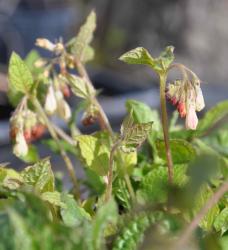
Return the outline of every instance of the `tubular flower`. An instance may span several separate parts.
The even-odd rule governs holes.
[[[53,87],[52,86],[51,84],[48,89],[47,95],[46,96],[45,105],[44,107],[46,112],[50,115],[54,114],[57,108],[57,103]]]
[[[38,46],[45,49],[50,51],[54,51],[54,50],[56,46],[56,45],[51,42],[47,39],[43,38],[38,38],[36,41],[36,46]]]
[[[205,106],[204,100],[201,88],[200,87],[200,82],[197,78],[192,81],[187,80],[185,81],[178,80],[171,83],[169,84],[166,90],[166,95],[173,105],[176,105],[181,118],[187,117],[186,118],[185,125],[187,129],[190,129],[195,130],[197,126],[198,122],[198,117],[197,119],[196,111],[201,111]]]
[[[14,154],[19,157],[23,157],[23,156],[27,155],[28,151],[28,146],[22,130],[21,130],[17,133],[16,138],[16,142],[13,149]]]

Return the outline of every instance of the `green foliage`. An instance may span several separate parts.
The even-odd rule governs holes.
[[[90,215],[82,208],[78,205],[72,195],[66,194],[62,194],[61,198],[61,202],[65,205],[61,207],[61,214],[64,224],[71,227],[80,225],[84,222],[88,220],[90,220]]]
[[[84,25],[82,25],[74,41],[73,48],[73,52],[77,59],[78,58],[80,60],[85,61],[92,58],[93,57],[93,53],[91,47],[89,47],[89,45],[93,38],[93,33],[96,27],[96,15],[94,11],[92,11],[87,18],[87,19]]]
[[[71,75],[67,77],[69,78],[69,82],[70,81],[73,93],[77,96],[84,99],[88,99],[91,95],[92,94],[92,90],[88,88],[87,84],[86,84],[85,80],[80,77],[72,75]]]
[[[39,159],[39,155],[37,149],[34,145],[29,145],[28,151],[27,155],[19,157],[22,158],[20,159],[27,163],[34,163],[38,161]]]
[[[148,227],[150,223],[149,224],[149,220],[147,216],[143,214],[138,216],[130,221],[126,223],[121,231],[118,235],[113,244],[113,250],[119,250],[123,249],[128,250],[136,250],[140,243],[142,243],[145,231]]]
[[[170,65],[173,61],[174,60],[174,56],[173,52],[174,48],[173,46],[168,46],[160,55],[159,57],[155,58],[153,58],[147,50],[141,47],[139,47],[128,52],[121,56],[119,59],[129,64],[142,64],[150,66],[154,71],[160,74],[161,73],[167,71]]]
[[[145,176],[142,180],[141,183],[140,188],[138,191],[138,198],[141,203],[143,203],[146,201],[152,202],[157,203],[155,202],[163,203],[167,201],[168,187],[168,176],[166,167],[161,166],[152,170],[147,174]],[[184,165],[176,165],[174,168],[174,177],[173,181],[174,185],[181,186],[182,186],[186,183],[187,179],[187,178],[185,174],[186,170],[186,166]]]
[[[215,226],[216,231],[221,231],[221,234],[224,234],[228,229],[228,207],[225,207],[215,219],[214,224],[214,228]]]
[[[12,89],[14,89],[14,93],[16,91],[21,92],[25,94],[28,94],[30,91],[32,87],[33,83],[33,78],[30,71],[28,67],[25,63],[20,57],[19,55],[18,55],[14,52],[11,57],[10,59],[9,68],[9,76],[10,84],[9,88]]]
[[[219,208],[217,204],[215,204],[205,215],[203,219],[201,220],[200,225],[203,229],[207,231],[211,230],[216,217],[218,216],[219,212]],[[205,205],[206,201],[213,195],[213,191],[208,187],[207,186],[203,186],[200,190],[200,191],[197,195],[195,201],[195,213],[199,212],[201,208]]]
[[[131,152],[137,150],[135,149],[141,146],[141,145],[146,139],[148,135],[151,131],[152,127],[152,122],[142,123],[134,123],[132,116],[132,113],[130,113],[130,115],[124,120],[122,125],[121,126],[121,149],[125,152]]]
[[[34,187],[36,191],[41,192],[39,193],[48,192],[53,192],[54,190],[54,177],[49,159],[45,159],[41,161],[32,166],[26,168],[21,172],[21,176],[23,180],[23,182]]]
[[[111,225],[116,223],[117,219],[117,210],[116,203],[113,201],[115,200],[110,200],[109,202],[104,205],[98,210],[96,215],[92,223],[91,234],[91,241],[89,250],[90,249],[99,250],[103,248],[104,244],[104,238],[105,230],[107,230],[107,226],[111,224]]]
[[[76,141],[78,142],[78,146],[80,150],[80,155],[88,168],[90,168],[98,174],[101,175],[106,175],[108,170],[109,162],[109,149],[103,144],[99,141],[99,139],[93,136],[87,135],[81,135],[76,137]]]
[[[174,164],[182,164],[187,163],[191,161],[195,158],[196,153],[195,150],[191,144],[184,140],[178,139],[173,139],[171,140],[170,141],[170,145],[172,156],[172,157]],[[165,144],[163,140],[157,140],[156,143],[158,153],[159,157],[165,160],[166,160],[165,149]]]

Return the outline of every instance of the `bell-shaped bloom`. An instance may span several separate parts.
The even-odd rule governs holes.
[[[43,38],[38,38],[37,40],[36,38],[36,43],[34,43],[38,46],[50,51],[54,51],[54,50],[56,46],[56,45],[51,42],[47,39]]]
[[[171,101],[173,105],[176,105],[181,118],[187,117],[186,118],[186,128],[189,129],[195,130],[197,126],[198,122],[198,117],[197,119],[196,111],[201,111],[205,106],[204,100],[201,88],[200,87],[200,83],[198,79],[194,79],[196,80],[190,81],[189,80],[183,81],[178,80],[171,83],[169,84],[166,90],[166,94],[167,98]]]
[[[47,114],[51,115],[54,114],[57,108],[57,103],[53,87],[50,85],[48,89],[48,91],[46,97],[45,104],[44,108],[47,113]]]
[[[196,93],[196,109],[197,111],[201,111],[205,106],[205,104],[201,88],[199,87],[201,86],[197,86],[195,87]]]
[[[22,130],[19,130],[17,134],[15,139],[16,141],[16,142],[13,148],[13,152],[16,156],[21,157],[26,156],[28,152],[28,146]]]
[[[186,117],[185,123],[186,129],[196,130],[195,129],[197,128],[198,120],[195,109],[194,105],[190,105],[187,112]]]
[[[61,100],[58,100],[58,108],[59,116],[64,120],[67,122],[69,121],[72,115],[70,107],[67,102],[63,99],[59,99]]]

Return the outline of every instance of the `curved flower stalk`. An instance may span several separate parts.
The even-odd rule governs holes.
[[[198,119],[196,113],[197,112],[201,111],[205,106],[204,100],[200,86],[200,80],[198,79],[193,79],[192,81],[188,80],[178,80],[168,84],[168,86],[166,90],[166,94],[167,98],[171,101],[173,105],[176,105],[181,118],[186,118],[185,124],[186,128],[186,129],[190,129],[195,130],[197,126],[198,122]]]

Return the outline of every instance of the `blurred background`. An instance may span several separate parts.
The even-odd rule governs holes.
[[[10,156],[6,153],[9,149],[3,145],[9,145],[8,130],[8,119],[13,108],[9,105],[5,92],[7,88],[7,82],[4,75],[7,71],[7,65],[11,52],[15,51],[23,57],[31,50],[35,48],[34,43],[37,37],[44,37],[54,41],[61,37],[66,41],[77,33],[79,27],[84,21],[91,9],[95,9],[98,17],[97,28],[93,44],[97,52],[95,60],[88,65],[88,69],[96,88],[102,89],[100,100],[113,124],[118,125],[125,112],[124,100],[131,98],[142,100],[155,108],[159,108],[157,77],[146,67],[130,66],[118,61],[118,57],[123,53],[138,46],[146,47],[155,57],[168,45],[173,45],[175,49],[176,60],[185,64],[197,74],[203,82],[202,87],[207,108],[228,97],[228,72],[227,68],[228,48],[228,1],[224,0],[217,1],[207,0],[98,0],[0,0],[0,146],[0,161],[8,161]],[[42,56],[44,51],[38,49]]]

